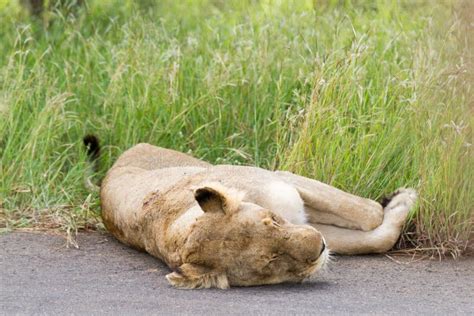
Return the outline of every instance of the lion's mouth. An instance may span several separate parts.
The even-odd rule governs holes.
[[[301,276],[306,280],[311,280],[315,278],[318,272],[325,269],[327,265],[327,264],[330,260],[330,252],[328,248],[326,247],[317,260],[311,266],[301,273]]]

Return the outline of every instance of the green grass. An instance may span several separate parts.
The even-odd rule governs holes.
[[[42,21],[31,19],[15,2],[0,1],[0,204],[3,229],[38,226],[58,227],[73,235],[77,229],[100,225],[98,196],[87,192],[82,183],[86,162],[81,139],[87,133],[98,134],[104,146],[101,169],[101,176],[123,150],[139,142],[146,142],[183,151],[215,163],[244,164],[286,169],[326,182],[347,191],[375,199],[402,186],[416,187],[420,194],[420,203],[411,215],[399,247],[415,247],[443,255],[457,256],[465,250],[473,233],[474,171],[472,148],[472,75],[467,71],[472,64],[468,25],[457,13],[460,3],[423,1],[270,1],[266,0],[228,1],[139,1],[92,1],[75,16],[64,16],[59,12],[48,13]]]

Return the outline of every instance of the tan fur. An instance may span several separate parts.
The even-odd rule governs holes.
[[[122,154],[107,174],[101,186],[102,216],[107,229],[123,243],[148,252],[164,261],[174,271],[166,276],[171,285],[182,288],[199,288],[260,285],[287,282],[300,282],[312,276],[325,264],[328,257],[328,247],[323,252],[324,244],[322,233],[332,251],[342,253],[364,253],[385,251],[392,247],[399,235],[404,221],[416,195],[410,190],[402,191],[387,207],[385,216],[381,205],[376,202],[349,194],[314,180],[295,175],[287,172],[275,172],[253,167],[213,165],[178,152],[145,144],[139,144]]]

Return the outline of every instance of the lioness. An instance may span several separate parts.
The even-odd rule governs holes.
[[[375,201],[355,196],[314,180],[283,171],[271,171],[248,166],[213,165],[179,152],[142,143],[135,146],[123,153],[108,172],[101,185],[100,191],[103,221],[107,229],[121,242],[149,253],[161,259],[174,271],[166,276],[171,285],[181,288],[199,288],[260,285],[287,282],[300,282],[312,276],[325,265],[328,259],[329,249],[339,254],[358,254],[388,251],[397,240],[408,213],[416,198],[415,192],[410,189],[400,189],[384,207]],[[89,136],[84,139],[90,155],[96,158],[99,152],[98,141],[94,136]]]

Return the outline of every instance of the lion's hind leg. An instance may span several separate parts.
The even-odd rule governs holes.
[[[375,201],[357,196],[343,191],[336,188],[313,179],[308,178],[284,171],[276,171],[275,173],[283,180],[293,185],[297,190],[304,202],[309,222],[313,224],[323,224],[339,226],[343,228],[356,229],[366,231],[370,231],[381,225],[383,218],[383,209],[381,205]]]
[[[391,199],[386,205],[384,209],[384,217],[381,225],[370,231],[365,231],[341,228],[331,225],[317,224],[313,224],[323,235],[329,247],[333,252],[341,254],[355,254],[380,253],[385,252],[391,249],[399,238],[401,231],[410,210],[413,206],[417,197],[416,192],[412,189],[399,189],[393,194]]]

